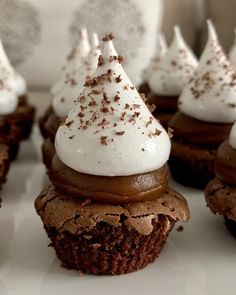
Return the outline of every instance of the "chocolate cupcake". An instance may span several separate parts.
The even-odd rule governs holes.
[[[9,168],[9,150],[7,145],[3,144],[0,143],[0,189],[2,185],[6,180],[6,176]]]
[[[12,118],[13,123],[17,125],[21,130],[21,139],[23,140],[29,137],[31,132],[34,119],[35,112],[35,108],[29,104],[26,92],[27,92],[26,82],[20,74],[15,71],[10,62],[4,50],[1,40],[0,41],[0,80],[9,87],[9,89],[15,93],[18,98],[18,103],[13,117]]]
[[[157,69],[159,64],[166,54],[167,52],[167,45],[165,37],[162,33],[159,33],[158,44],[156,51],[157,51],[155,55],[151,60],[150,62],[144,70],[142,74],[142,82],[139,87],[139,92],[144,94],[147,98],[149,95],[150,91],[149,80],[152,76],[152,72]]]
[[[35,201],[35,206],[58,257],[66,267],[97,275],[106,274],[114,275],[132,272],[144,267],[159,255],[169,233],[177,220],[187,221],[189,217],[187,203],[181,195],[168,187],[168,173],[166,165],[170,150],[170,141],[168,135],[162,126],[154,118],[121,66],[122,57],[117,54],[111,40],[113,36],[109,35],[104,38],[106,42],[103,54],[99,59],[99,66],[92,79],[87,80],[85,89],[79,96],[76,103],[63,124],[58,129],[55,140],[56,154],[53,159],[49,172],[52,184],[45,188]]]
[[[191,50],[185,42],[183,38],[179,27],[175,25],[174,30],[174,38],[166,54],[160,61],[157,66],[153,69],[149,75],[149,82],[150,92],[148,98],[148,103],[158,106],[154,112],[154,116],[158,118],[166,129],[171,118],[177,110],[177,102],[178,98],[182,91],[185,84],[191,79],[198,64],[197,60]]]
[[[236,124],[235,122],[231,131],[229,139],[225,140],[219,147],[216,154],[215,165],[215,171],[216,177],[207,184],[205,191],[206,201],[208,206],[213,213],[218,213],[224,217],[226,226],[235,238],[236,236]]]
[[[220,45],[214,28],[211,22],[208,20],[208,41],[200,59],[199,65],[193,77],[185,87],[179,99],[179,110],[172,119],[169,126],[174,130],[174,136],[172,140],[172,148],[169,163],[171,172],[175,180],[185,185],[203,189],[206,185],[214,176],[214,161],[217,148],[228,136],[233,123],[236,118],[236,76],[223,51]]]
[[[81,32],[81,38],[79,43],[69,56],[68,65],[62,83],[58,84],[54,90],[54,95],[52,105],[52,110],[48,110],[43,119],[41,119],[41,128],[42,132],[45,136],[45,140],[42,147],[43,161],[47,168],[50,166],[52,158],[55,153],[54,144],[54,140],[56,132],[62,122],[68,114],[78,96],[83,90],[85,81],[94,73],[97,68],[98,58],[101,52],[100,51],[98,37],[96,33],[93,33],[93,42],[91,50],[89,52],[87,31],[83,30]]]

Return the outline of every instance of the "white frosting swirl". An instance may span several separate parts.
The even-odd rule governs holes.
[[[148,172],[158,169],[166,163],[169,157],[170,149],[170,140],[168,135],[165,130],[152,115],[144,102],[124,71],[120,63],[120,58],[114,48],[112,41],[108,41],[105,46],[103,53],[104,63],[99,66],[91,81],[87,82],[83,92],[62,126],[58,129],[55,140],[55,147],[58,156],[64,164],[79,172],[95,175],[112,176],[117,176],[130,175]]]
[[[62,72],[63,70],[62,75],[58,81],[53,85],[51,89],[51,93],[54,95],[63,89],[64,85],[64,81],[69,79],[74,76],[75,73],[80,66],[81,62],[81,59],[86,58],[90,51],[90,47],[87,30],[86,28],[82,28],[79,35],[78,41],[75,46],[76,47],[73,47],[67,58],[67,64],[63,67]]]
[[[158,43],[155,56],[152,58],[147,67],[143,70],[142,74],[142,78],[143,82],[149,82],[150,77],[152,76],[152,72],[158,69],[159,64],[162,59],[163,59],[167,52],[167,45],[165,37],[162,33],[159,33],[158,39]]]
[[[18,98],[16,94],[8,87],[4,84],[5,83],[0,81],[0,115],[7,115],[12,113],[16,110],[18,103]]]
[[[200,59],[199,65],[192,80],[186,85],[179,99],[179,109],[184,113],[196,119],[208,122],[223,123],[233,123],[236,118],[236,76],[232,67],[226,57],[220,44],[214,27],[210,20],[208,23],[208,41]]]
[[[236,149],[236,122],[235,122],[231,130],[229,138],[229,142],[233,149]]]
[[[93,75],[97,68],[98,58],[101,53],[99,45],[98,37],[96,33],[93,33],[93,39],[92,48],[89,54],[84,58],[82,58],[80,64],[77,64],[77,68],[73,74],[70,78],[63,81],[64,85],[61,90],[58,91],[55,95],[52,103],[54,111],[59,117],[66,117],[73,106],[75,101],[83,90],[85,81]]]
[[[15,71],[10,62],[3,47],[3,45],[1,39],[0,40],[0,79],[5,83],[15,92],[17,96],[20,96],[25,94],[27,90],[26,83],[24,79],[20,74]]]
[[[234,30],[235,36],[235,38],[234,43],[230,49],[229,54],[229,60],[234,69],[236,70],[236,29]]]
[[[152,75],[149,79],[149,85],[153,93],[165,96],[179,96],[184,86],[193,75],[198,63],[196,58],[184,40],[179,27],[175,25],[174,30],[174,36],[173,40],[165,57],[161,60],[156,69],[152,71]]]

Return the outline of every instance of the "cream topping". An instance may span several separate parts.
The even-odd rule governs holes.
[[[152,72],[157,70],[160,62],[163,59],[167,52],[167,45],[166,40],[164,34],[160,33],[158,37],[158,43],[155,56],[152,58],[148,65],[144,70],[142,74],[142,78],[144,82],[148,82],[152,75]]]
[[[7,56],[2,43],[1,38],[0,41],[0,79],[6,83],[13,92],[15,92],[17,96],[20,96],[25,94],[27,90],[26,83],[22,76],[14,70]]]
[[[234,43],[230,49],[229,54],[229,60],[234,69],[236,69],[236,29],[234,30],[235,36],[235,38]]]
[[[16,94],[2,81],[0,79],[0,115],[7,115],[12,113],[16,110],[18,103],[18,98]]]
[[[58,156],[64,164],[79,172],[95,175],[112,176],[117,176],[130,175],[148,172],[158,169],[164,165],[169,158],[170,148],[170,140],[168,135],[165,130],[151,114],[146,105],[121,66],[121,58],[115,50],[112,41],[109,39],[104,48],[103,54],[99,59],[99,66],[92,79],[87,81],[83,93],[79,96],[78,101],[69,114],[64,124],[58,129],[55,140],[55,147]]]
[[[196,71],[194,76],[184,89],[179,99],[179,109],[184,113],[196,119],[208,122],[223,123],[233,123],[236,119],[236,76],[232,67],[227,59],[225,54],[220,44],[214,27],[211,21],[208,21],[208,41],[200,59],[199,66]]]
[[[229,138],[229,142],[232,147],[232,148],[236,149],[236,122],[235,122],[231,130]]]
[[[54,95],[56,94],[63,89],[64,85],[64,81],[69,79],[73,79],[73,77],[77,71],[77,70],[80,66],[81,62],[81,59],[84,59],[88,55],[90,51],[90,47],[87,30],[86,28],[82,28],[79,35],[78,41],[71,51],[67,57],[67,64],[63,67],[62,71],[62,75],[58,81],[53,85],[51,89],[51,93]]]
[[[184,40],[179,27],[175,25],[174,30],[174,37],[169,49],[158,65],[155,70],[152,71],[152,74],[149,80],[149,85],[152,92],[159,95],[168,96],[179,96],[184,86],[193,75],[198,63],[196,58],[191,50]]]
[[[73,76],[69,79],[65,78],[64,85],[61,90],[58,90],[53,99],[52,105],[55,113],[60,117],[66,117],[73,106],[76,100],[82,91],[84,87],[85,81],[90,78],[94,73],[96,71],[98,62],[98,58],[101,53],[99,45],[98,37],[96,33],[93,33],[92,48],[90,52],[86,57],[82,58],[80,64],[77,64],[77,69],[75,69]]]

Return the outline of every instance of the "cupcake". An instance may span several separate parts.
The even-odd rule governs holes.
[[[236,76],[223,51],[220,45],[214,28],[211,22],[208,20],[208,41],[200,59],[199,65],[193,77],[185,87],[179,99],[178,105],[179,110],[172,119],[169,126],[174,130],[174,136],[172,142],[172,149],[169,164],[173,177],[179,182],[185,185],[203,189],[209,181],[214,177],[214,160],[217,148],[228,136],[233,123],[236,118]]]
[[[1,188],[3,183],[6,181],[6,177],[9,167],[9,150],[7,145],[0,143],[0,188]],[[1,198],[0,201],[1,203]]]
[[[90,51],[90,46],[88,38],[87,30],[88,29],[84,28],[80,31],[77,42],[70,52],[67,57],[66,65],[62,68],[62,72],[61,76],[58,81],[57,80],[51,88],[50,91],[53,97],[64,88],[65,85],[65,81],[74,77],[75,72],[80,68],[81,60],[81,59],[86,58]],[[43,116],[39,119],[39,125],[42,136],[46,139],[48,137],[47,133],[47,128],[46,126],[48,119],[53,112],[52,106],[50,105]]]
[[[142,82],[140,86],[139,87],[139,92],[144,94],[147,98],[150,92],[149,80],[152,75],[152,71],[157,70],[160,62],[163,59],[167,52],[167,45],[165,37],[162,33],[159,34],[157,52],[148,65],[144,70],[142,74]]]
[[[86,57],[82,57],[80,63],[77,62],[73,71],[70,76],[66,76],[64,81],[64,85],[55,93],[52,103],[52,112],[49,116],[45,126],[46,128],[48,138],[44,142],[42,149],[43,156],[43,160],[46,166],[49,167],[53,156],[55,152],[54,145],[54,140],[56,132],[60,124],[65,118],[68,114],[76,100],[78,96],[83,90],[85,81],[96,71],[98,62],[98,58],[101,52],[100,51],[98,38],[96,32],[93,35],[93,40],[92,49]],[[81,51],[83,51],[83,46],[81,46]],[[81,44],[85,43],[82,39]]]
[[[165,130],[154,118],[121,66],[122,57],[117,54],[111,40],[113,35],[108,35],[102,40],[106,41],[103,54],[99,59],[99,66],[92,79],[86,81],[86,85],[65,121],[58,130],[55,139],[56,154],[53,159],[49,174],[52,184],[45,188],[35,201],[36,210],[42,221],[58,257],[66,268],[70,268],[98,275],[105,274],[114,275],[132,272],[144,267],[158,256],[170,231],[177,220],[188,221],[189,213],[186,201],[180,194],[168,187],[168,173],[166,165],[170,150],[170,140]]]
[[[22,140],[27,139],[30,135],[34,119],[35,111],[34,107],[29,104],[26,92],[27,92],[26,82],[20,74],[15,71],[10,62],[4,50],[1,39],[0,42],[0,81],[4,82],[18,97],[18,104],[16,109],[11,119],[16,124],[21,128],[21,136]]]
[[[191,50],[186,43],[183,38],[179,27],[175,25],[174,30],[174,37],[172,42],[167,52],[155,68],[149,74],[149,82],[150,92],[148,98],[148,103],[158,106],[154,112],[154,116],[158,116],[158,118],[165,128],[168,126],[168,123],[173,115],[177,110],[177,101],[184,87],[193,75],[198,63],[194,55]]]
[[[236,123],[234,123],[233,127],[230,134],[229,139],[225,140],[219,147],[216,154],[215,165],[215,171],[216,177],[207,184],[205,191],[207,205],[213,213],[217,213],[223,216],[225,221],[226,226],[235,238],[236,236]]]

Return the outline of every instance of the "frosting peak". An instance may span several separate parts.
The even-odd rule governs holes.
[[[236,149],[236,122],[235,122],[231,130],[229,138],[229,142],[233,149]]]
[[[67,64],[63,67],[62,71],[62,75],[60,79],[53,85],[51,89],[51,93],[54,95],[63,90],[65,80],[68,79],[72,78],[76,71],[79,67],[81,63],[81,59],[86,58],[90,51],[90,45],[89,43],[87,30],[84,26],[80,31],[77,43],[75,45],[71,50],[67,57]]]
[[[144,70],[142,74],[142,77],[144,82],[148,82],[152,75],[152,71],[158,68],[158,66],[162,58],[166,55],[167,51],[167,45],[166,40],[164,34],[160,33],[159,32],[158,38],[158,42],[156,51],[157,51],[153,58],[151,60],[148,65]]]
[[[85,57],[81,59],[79,64],[77,60],[77,68],[74,69],[73,73],[69,76],[65,76],[61,88],[55,95],[52,103],[54,111],[59,117],[66,117],[73,106],[77,98],[83,90],[85,81],[90,78],[94,73],[96,71],[98,62],[98,58],[101,52],[99,46],[99,42],[97,34],[93,32],[92,39],[92,48],[89,54]]]
[[[196,119],[208,122],[223,123],[233,123],[236,118],[236,76],[233,69],[229,63],[221,46],[219,43],[215,29],[211,21],[207,21],[208,29],[208,40],[199,62],[199,65],[193,77],[185,87],[179,99],[179,109],[184,113]]]
[[[193,75],[198,63],[196,58],[184,40],[180,30],[179,26],[174,26],[174,37],[170,46],[167,52],[158,65],[156,69],[152,71],[152,74],[149,80],[149,85],[153,93],[165,96],[179,96],[184,86],[187,82]]]
[[[7,56],[2,43],[2,41],[0,38],[0,80],[4,82],[12,91],[16,93],[17,97],[25,94],[27,89],[25,80],[24,80],[22,76],[17,73],[16,72],[12,66]]]
[[[92,78],[86,82],[84,90],[78,98],[78,103],[74,105],[65,122],[58,130],[56,135],[55,142],[56,151],[58,156],[63,163],[69,167],[79,172],[93,175],[110,176],[118,176],[131,175],[148,172],[158,169],[164,165],[168,159],[170,151],[170,140],[165,130],[152,115],[137,91],[125,73],[121,64],[122,58],[117,53],[111,40],[108,40],[105,45],[102,56],[99,57],[99,66]]]

